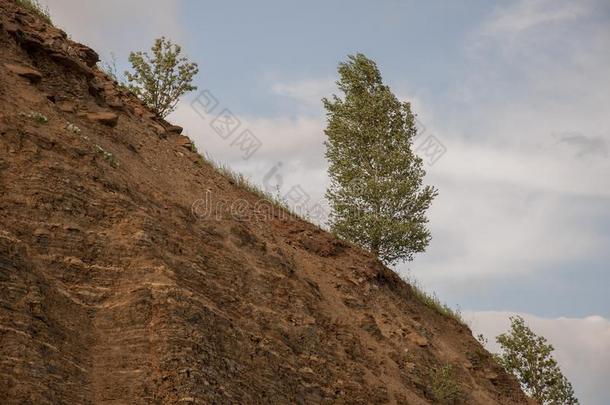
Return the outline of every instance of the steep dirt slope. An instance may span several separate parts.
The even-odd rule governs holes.
[[[122,91],[95,67],[96,52],[69,40],[64,33],[6,0],[0,3],[0,404],[292,403],[417,404],[433,403],[434,389],[442,382],[432,377],[444,364],[452,364],[460,391],[459,404],[521,404],[527,401],[514,380],[499,370],[465,326],[430,309],[416,299],[409,286],[365,252],[337,240],[304,221],[283,215],[255,219],[231,214],[225,209],[213,217],[192,214],[192,203],[207,196],[214,203],[244,199],[253,205],[258,198],[233,184],[187,148],[179,129],[153,116],[132,97]]]

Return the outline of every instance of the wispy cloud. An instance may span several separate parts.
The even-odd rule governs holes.
[[[579,17],[591,11],[585,1],[579,2],[559,0],[521,0],[512,3],[507,7],[499,9],[492,18],[485,25],[486,30],[491,33],[514,34],[523,33],[534,28],[547,24],[558,23]]]
[[[575,152],[575,156],[580,157],[592,156],[597,157],[608,157],[608,145],[607,140],[601,137],[593,137],[587,136],[575,131],[567,131],[553,134],[558,143],[564,144],[572,148]]]
[[[590,21],[585,27],[575,31],[558,29],[590,14],[591,1],[574,7],[568,2],[522,1],[496,12],[468,38],[477,47],[465,47],[469,70],[448,97],[456,102],[450,108],[430,114],[425,124],[435,128],[449,150],[445,158],[428,171],[430,182],[438,186],[441,193],[432,207],[431,220],[433,240],[429,250],[410,265],[417,275],[433,284],[454,280],[537,272],[562,263],[600,257],[610,237],[606,232],[589,224],[607,220],[608,213],[591,207],[590,200],[598,201],[601,208],[610,196],[610,159],[600,158],[606,154],[610,124],[607,113],[610,108],[610,77],[605,67],[610,59],[602,50],[610,37],[610,29],[600,21]],[[513,34],[535,28],[537,36]],[[579,128],[579,134],[566,131],[567,128]],[[490,27],[495,27],[494,36],[489,35]]]
[[[330,97],[331,94],[336,93],[336,87],[334,79],[330,78],[310,78],[302,80],[274,82],[271,86],[271,90],[274,94],[290,98],[309,107],[315,107],[320,108],[322,105],[320,100],[324,97]]]

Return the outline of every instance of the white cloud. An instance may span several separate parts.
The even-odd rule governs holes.
[[[311,78],[297,81],[279,81],[272,84],[271,89],[274,94],[291,98],[298,102],[310,107],[321,108],[321,99],[325,97],[330,97],[332,93],[337,93],[335,80],[331,78],[325,78],[315,79]]]
[[[610,399],[607,388],[607,380],[610,375],[610,320],[597,316],[591,316],[583,318],[558,318],[554,319],[542,318],[529,314],[515,314],[510,312],[496,311],[486,311],[482,312],[465,312],[463,315],[471,327],[475,336],[480,333],[484,334],[489,341],[487,348],[493,352],[499,351],[499,346],[495,341],[495,337],[509,329],[509,316],[516,315],[521,315],[536,334],[544,336],[555,348],[554,355],[564,373],[572,383],[576,393],[581,403],[589,405],[604,405],[609,403]]]
[[[588,10],[585,6],[585,2],[546,0],[522,0],[512,3],[509,7],[499,10],[496,14],[486,25],[488,31],[497,33],[510,34],[520,33],[544,24],[557,23],[584,15]]]
[[[523,272],[533,272],[573,260],[601,257],[609,242],[609,234],[590,224],[607,219],[608,213],[600,208],[610,195],[610,161],[604,148],[610,141],[610,75],[606,67],[610,62],[610,54],[604,51],[610,44],[610,27],[599,22],[578,23],[578,29],[573,32],[565,27],[590,13],[591,2],[582,3],[576,12],[570,3],[540,1],[518,3],[497,13],[470,38],[476,47],[468,49],[469,72],[448,98],[456,101],[451,109],[421,116],[423,123],[447,146],[447,152],[435,166],[429,169],[429,181],[439,187],[440,193],[430,213],[433,241],[427,253],[417,258],[411,266],[424,281],[460,280]],[[558,134],[579,133],[579,144],[562,142]],[[515,31],[534,28],[537,35],[514,35]],[[489,37],[489,26],[504,27]]]
[[[601,235],[592,229],[590,224],[604,215],[601,205],[595,210],[592,206],[586,209],[570,200],[564,200],[560,195],[532,192],[507,184],[488,182],[474,182],[447,177],[443,178],[431,177],[431,183],[437,185],[441,191],[430,213],[433,239],[428,251],[409,265],[422,281],[447,284],[468,282],[471,288],[476,289],[480,286],[472,281],[481,278],[490,278],[508,275],[512,277],[554,267],[560,268],[562,263],[603,255],[609,242],[608,236]]]
[[[465,181],[474,181],[500,183],[510,186],[516,186],[531,190],[571,194],[610,197],[610,181],[599,174],[610,170],[610,160],[601,158],[581,159],[574,155],[574,149],[559,148],[556,141],[548,132],[546,138],[544,132],[538,137],[540,144],[529,144],[521,143],[500,145],[449,139],[445,142],[448,152],[430,172],[440,176],[448,176]]]
[[[565,132],[553,134],[558,143],[562,143],[572,147],[576,157],[594,156],[605,157],[609,157],[607,140],[600,137],[591,137],[575,131],[573,132],[567,131]]]
[[[215,118],[226,106],[220,104],[215,110],[203,117],[196,112],[190,105],[190,100],[183,100],[170,118],[174,121],[180,123],[194,140],[203,148],[224,161],[236,163],[243,159],[239,148],[231,143],[241,131],[248,129],[259,139],[262,145],[251,159],[258,161],[274,162],[278,161],[291,162],[298,167],[316,170],[324,165],[324,141],[323,122],[321,118],[299,115],[293,118],[283,117],[274,118],[251,116],[235,115],[241,124],[227,140],[223,139],[213,130],[211,123]]]

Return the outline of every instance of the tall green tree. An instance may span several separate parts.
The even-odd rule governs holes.
[[[423,185],[424,170],[422,160],[412,151],[412,142],[416,135],[415,117],[408,103],[399,101],[387,85],[383,84],[381,75],[375,63],[362,54],[348,56],[348,60],[339,64],[338,72],[340,77],[337,84],[342,96],[333,95],[331,99],[322,99],[327,112],[326,143],[327,148],[326,155],[330,165],[328,170],[331,182],[326,194],[331,206],[330,227],[337,235],[358,244],[371,251],[388,265],[401,260],[412,260],[413,254],[425,250],[431,237],[426,225],[428,221],[425,214],[437,193],[435,188]]]
[[[129,59],[134,72],[124,72],[128,82],[127,87],[149,107],[161,117],[165,117],[174,110],[179,99],[183,94],[198,89],[192,83],[193,78],[198,72],[198,64],[189,62],[186,57],[180,56],[182,50],[180,46],[163,37],[156,39],[151,49],[152,55],[146,52],[130,52]]]
[[[556,361],[552,355],[554,348],[544,337],[536,335],[525,323],[522,317],[511,317],[511,329],[506,333],[499,335],[496,339],[503,351],[497,356],[499,363],[510,373],[516,376],[520,383],[523,391],[543,405],[574,405],[579,403],[575,397],[572,385],[562,373]]]

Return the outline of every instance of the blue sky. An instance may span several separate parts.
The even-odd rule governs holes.
[[[323,196],[327,181],[323,143],[325,118],[319,98],[335,93],[336,65],[350,53],[362,52],[376,61],[385,79],[399,97],[411,101],[423,128],[421,142],[432,136],[447,151],[433,164],[427,164],[427,181],[441,191],[430,212],[433,240],[427,252],[396,269],[415,278],[447,302],[464,310],[474,330],[492,337],[507,326],[508,314],[521,313],[556,345],[558,357],[584,404],[610,403],[603,383],[610,375],[610,177],[610,2],[599,0],[567,1],[563,0],[465,1],[319,1],[297,2],[276,1],[244,2],[110,0],[106,2],[48,1],[52,17],[76,39],[94,47],[106,61],[114,51],[122,68],[130,51],[147,49],[155,37],[165,35],[183,45],[185,53],[201,66],[197,84],[218,99],[218,109],[201,117],[190,105],[199,93],[187,95],[170,119],[183,126],[201,150],[241,171],[265,187],[272,167],[280,167],[273,183],[285,194],[297,185],[309,195],[308,205],[325,204]],[[218,136],[210,125],[215,115],[226,107],[261,141],[261,147],[247,160],[240,149]]]
[[[212,82],[222,90],[227,103],[237,110],[272,115],[285,112],[284,101],[267,93],[269,80],[277,79],[298,80],[304,78],[331,78],[335,76],[338,60],[351,53],[363,52],[380,64],[388,80],[421,83],[422,88],[431,93],[449,84],[454,69],[461,69],[459,50],[461,37],[467,33],[469,25],[480,15],[491,12],[489,8],[461,7],[456,3],[452,6],[429,3],[423,7],[397,1],[378,2],[358,1],[349,4],[323,1],[297,2],[274,1],[274,2],[239,4],[234,2],[196,3],[182,10],[179,17],[184,25],[193,28],[193,35],[185,38],[194,54],[206,55],[206,59],[216,63],[204,64],[201,77],[204,82]],[[243,92],[241,88],[258,91]],[[261,95],[266,103],[260,103]],[[432,40],[435,46],[428,46]]]

